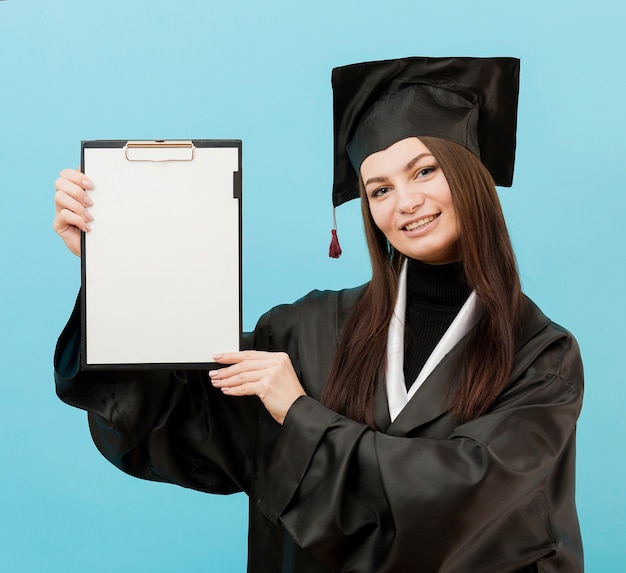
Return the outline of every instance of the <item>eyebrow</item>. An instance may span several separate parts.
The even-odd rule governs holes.
[[[423,158],[428,156],[433,157],[431,153],[425,152],[418,155],[409,161],[403,169],[403,173],[409,171]],[[382,176],[378,176],[370,178],[364,183],[364,187],[366,187],[372,183],[378,183],[386,181],[388,177]]]

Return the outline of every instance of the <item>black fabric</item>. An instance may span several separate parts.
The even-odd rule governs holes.
[[[516,143],[517,109],[519,86],[519,60],[515,58],[474,58],[458,57],[442,58],[410,57],[399,59],[361,63],[335,68],[332,73],[334,108],[334,168],[333,205],[337,206],[359,196],[358,177],[361,162],[369,155],[408,137],[428,136],[442,138],[461,144],[478,156],[490,172],[497,186],[512,185]]]
[[[246,337],[246,348],[287,352],[308,395],[297,399],[281,427],[269,416],[257,398],[228,398],[212,387],[204,371],[79,372],[77,358],[80,341],[78,312],[74,314],[60,337],[55,358],[56,390],[63,401],[89,411],[89,424],[95,444],[112,463],[131,475],[216,493],[245,491],[250,497],[249,571],[253,573],[328,573],[340,571],[358,573],[471,573],[530,571],[579,573],[583,571],[581,541],[574,501],[575,467],[575,428],[582,401],[582,370],[578,348],[571,334],[551,322],[528,300],[517,343],[517,359],[507,387],[487,414],[461,425],[448,414],[445,397],[448,383],[454,382],[455,362],[463,343],[454,348],[423,384],[395,420],[376,431],[328,410],[318,402],[347,317],[364,291],[360,288],[337,292],[314,292],[295,304],[276,307],[261,318],[254,332]],[[208,530],[189,533],[197,536],[210,535]],[[286,531],[297,547],[285,542]]]
[[[403,364],[406,388],[410,389],[424,365],[439,341],[451,324],[472,291],[464,279],[461,262],[438,265],[428,264],[408,258],[407,267],[407,292],[405,322],[405,352]]]

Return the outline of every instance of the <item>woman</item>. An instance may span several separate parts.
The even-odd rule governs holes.
[[[264,315],[246,341],[246,350],[213,357],[227,367],[211,372],[79,372],[80,320],[75,310],[59,340],[55,361],[57,393],[67,403],[89,410],[91,434],[102,453],[118,467],[135,476],[218,493],[245,491],[250,497],[249,571],[256,572],[447,572],[582,571],[582,550],[574,499],[575,427],[582,400],[582,368],[576,341],[521,294],[515,261],[493,183],[511,184],[515,143],[518,61],[512,59],[412,58],[342,67],[332,72],[335,97],[335,206],[360,194],[373,271],[372,280],[366,286],[337,292],[313,292],[292,305],[279,306]],[[55,227],[73,252],[79,252],[79,230],[88,231],[89,180],[76,171],[64,171],[57,183]]]

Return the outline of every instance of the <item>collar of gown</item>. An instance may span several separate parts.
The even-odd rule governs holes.
[[[398,283],[398,294],[394,312],[391,319],[388,333],[386,379],[386,387],[390,417],[392,423],[421,385],[440,362],[477,322],[482,313],[482,308],[474,292],[471,293],[459,312],[430,355],[412,386],[407,392],[404,376],[404,321],[406,312],[407,270],[407,261],[405,261],[400,273]]]

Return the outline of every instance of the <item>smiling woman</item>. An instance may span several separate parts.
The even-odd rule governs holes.
[[[100,451],[124,472],[146,479],[165,481],[211,493],[246,492],[250,497],[249,570],[262,573],[399,572],[582,572],[582,547],[574,500],[575,430],[582,400],[582,367],[576,341],[567,331],[550,321],[521,291],[515,260],[494,184],[511,185],[514,159],[519,61],[511,58],[411,58],[338,67],[333,73],[335,104],[335,205],[360,196],[373,274],[367,285],[337,292],[312,292],[299,301],[269,310],[245,339],[245,349],[213,357],[225,367],[207,373],[195,371],[80,372],[80,319],[75,311],[59,340],[55,360],[57,391],[63,401],[89,411],[91,433]],[[92,181],[69,169],[57,181],[55,228],[72,251],[79,252],[78,230],[89,232]]]
[[[424,144],[418,138],[407,138],[367,157],[361,166],[361,175],[371,214],[375,224],[384,234],[389,242],[397,251],[410,258],[433,264],[440,264],[455,261],[458,257],[457,243],[459,232],[456,214],[447,180],[436,159]]]

